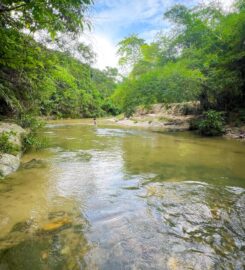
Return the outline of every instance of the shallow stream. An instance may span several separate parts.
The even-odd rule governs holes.
[[[24,155],[22,162],[23,166],[14,174],[0,182],[0,270],[58,270],[101,269],[105,270],[134,269],[189,270],[226,269],[243,270],[245,263],[245,143],[217,138],[202,138],[189,133],[165,133],[103,125],[96,127],[80,121],[78,123],[60,122],[49,124],[42,134],[50,140],[50,148],[41,151]]]

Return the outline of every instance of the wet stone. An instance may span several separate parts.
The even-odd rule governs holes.
[[[57,211],[55,212],[50,212],[48,215],[48,219],[53,219],[62,217],[68,214],[64,211]]]
[[[27,220],[29,221],[20,222],[15,224],[12,229],[11,232],[28,232],[28,230],[29,230],[33,223],[33,221],[31,220]]]
[[[36,168],[34,169],[43,168],[47,167],[47,162],[43,160],[42,160],[33,159],[21,165],[21,168],[24,169],[31,169]]]
[[[75,152],[62,152],[59,157],[58,160],[58,161],[67,162],[89,162],[92,158],[92,154],[89,153],[84,151],[77,151]]]
[[[58,219],[52,222],[48,223],[45,224],[41,226],[40,232],[45,233],[49,233],[56,232],[56,231],[65,229],[71,227],[72,223],[70,219],[67,217],[63,217],[65,218]]]

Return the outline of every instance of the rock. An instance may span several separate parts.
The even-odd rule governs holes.
[[[92,157],[93,156],[89,153],[80,151],[80,153],[79,151],[76,155],[76,159],[80,161],[86,161],[84,162],[89,161],[90,161]]]
[[[57,211],[53,212],[50,212],[48,215],[48,219],[53,220],[51,219],[61,218],[67,215],[68,214],[64,211]]]
[[[4,122],[0,123],[0,134],[4,132],[10,132],[14,133],[10,136],[9,141],[14,144],[21,147],[21,137],[27,132],[24,129],[16,124],[10,123],[2,123]]]
[[[71,224],[72,223],[70,219],[66,217],[63,218],[50,223],[45,224],[41,227],[41,231],[44,232],[52,232],[57,231],[57,230],[66,228],[68,225],[68,228]]]
[[[61,161],[68,162],[72,161],[73,162],[88,162],[92,159],[92,155],[90,153],[83,151],[80,151],[76,152],[63,152],[60,156]]]
[[[18,168],[20,164],[20,154],[19,154],[16,156],[9,154],[0,154],[0,176],[2,176],[4,177],[10,174],[11,173],[15,172]]]
[[[26,132],[24,129],[16,124],[10,123],[2,123],[4,122],[0,123],[0,135],[4,132],[10,132],[9,141],[11,143],[17,146],[18,151],[20,151],[15,155],[4,153],[0,154],[0,177],[4,177],[14,172],[19,168],[21,155],[22,137]]]
[[[174,257],[170,257],[168,260],[167,264],[168,268],[168,269],[172,270],[176,270],[180,269],[179,263],[178,262],[176,258]]]
[[[47,165],[47,163],[46,162],[42,160],[33,159],[21,165],[22,168],[25,169],[41,168],[45,168]]]

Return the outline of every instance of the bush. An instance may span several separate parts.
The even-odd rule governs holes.
[[[221,113],[214,110],[210,110],[206,112],[205,112],[203,116],[205,117],[203,119],[199,121],[198,125],[198,129],[201,134],[207,136],[218,136],[223,134],[224,132],[224,120]]]
[[[121,113],[120,112],[120,111],[118,107],[114,104],[113,103],[111,100],[105,100],[103,104],[102,105],[102,109],[108,114],[115,116]]]
[[[4,132],[0,134],[0,153],[5,153],[9,154],[16,155],[19,153],[20,149],[21,148],[17,145],[12,143],[10,140],[11,135],[16,135],[11,131],[9,132]]]
[[[22,139],[22,147],[24,152],[32,150],[36,151],[41,149],[47,147],[48,143],[47,144],[47,139],[44,138],[39,136],[38,133],[40,130],[44,125],[44,121],[41,120],[29,114],[25,114],[21,115],[18,121],[18,124],[22,126],[23,128],[27,128],[29,129],[29,133],[25,135]]]
[[[36,151],[47,147],[48,146],[48,142],[47,139],[44,138],[39,136],[38,135],[36,132],[30,132],[30,133],[24,136],[22,142],[23,147],[23,151],[25,152],[33,150]]]
[[[190,125],[189,130],[193,131],[198,130],[199,130],[199,125],[201,120],[203,120],[200,115],[199,117],[191,119],[190,121]]]
[[[126,108],[125,109],[124,113],[126,118],[130,118],[135,112],[135,106],[132,106],[130,105]]]
[[[41,120],[31,115],[27,114],[24,114],[19,117],[18,124],[24,128],[28,128],[33,131],[42,128],[44,126],[44,122]]]

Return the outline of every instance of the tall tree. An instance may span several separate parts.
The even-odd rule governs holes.
[[[136,35],[134,34],[130,36],[125,38],[121,41],[118,44],[118,52],[117,52],[120,57],[119,60],[119,65],[127,72],[131,71],[131,70],[137,62],[141,59],[142,55],[141,50],[141,46],[145,43],[143,39],[140,38]]]

